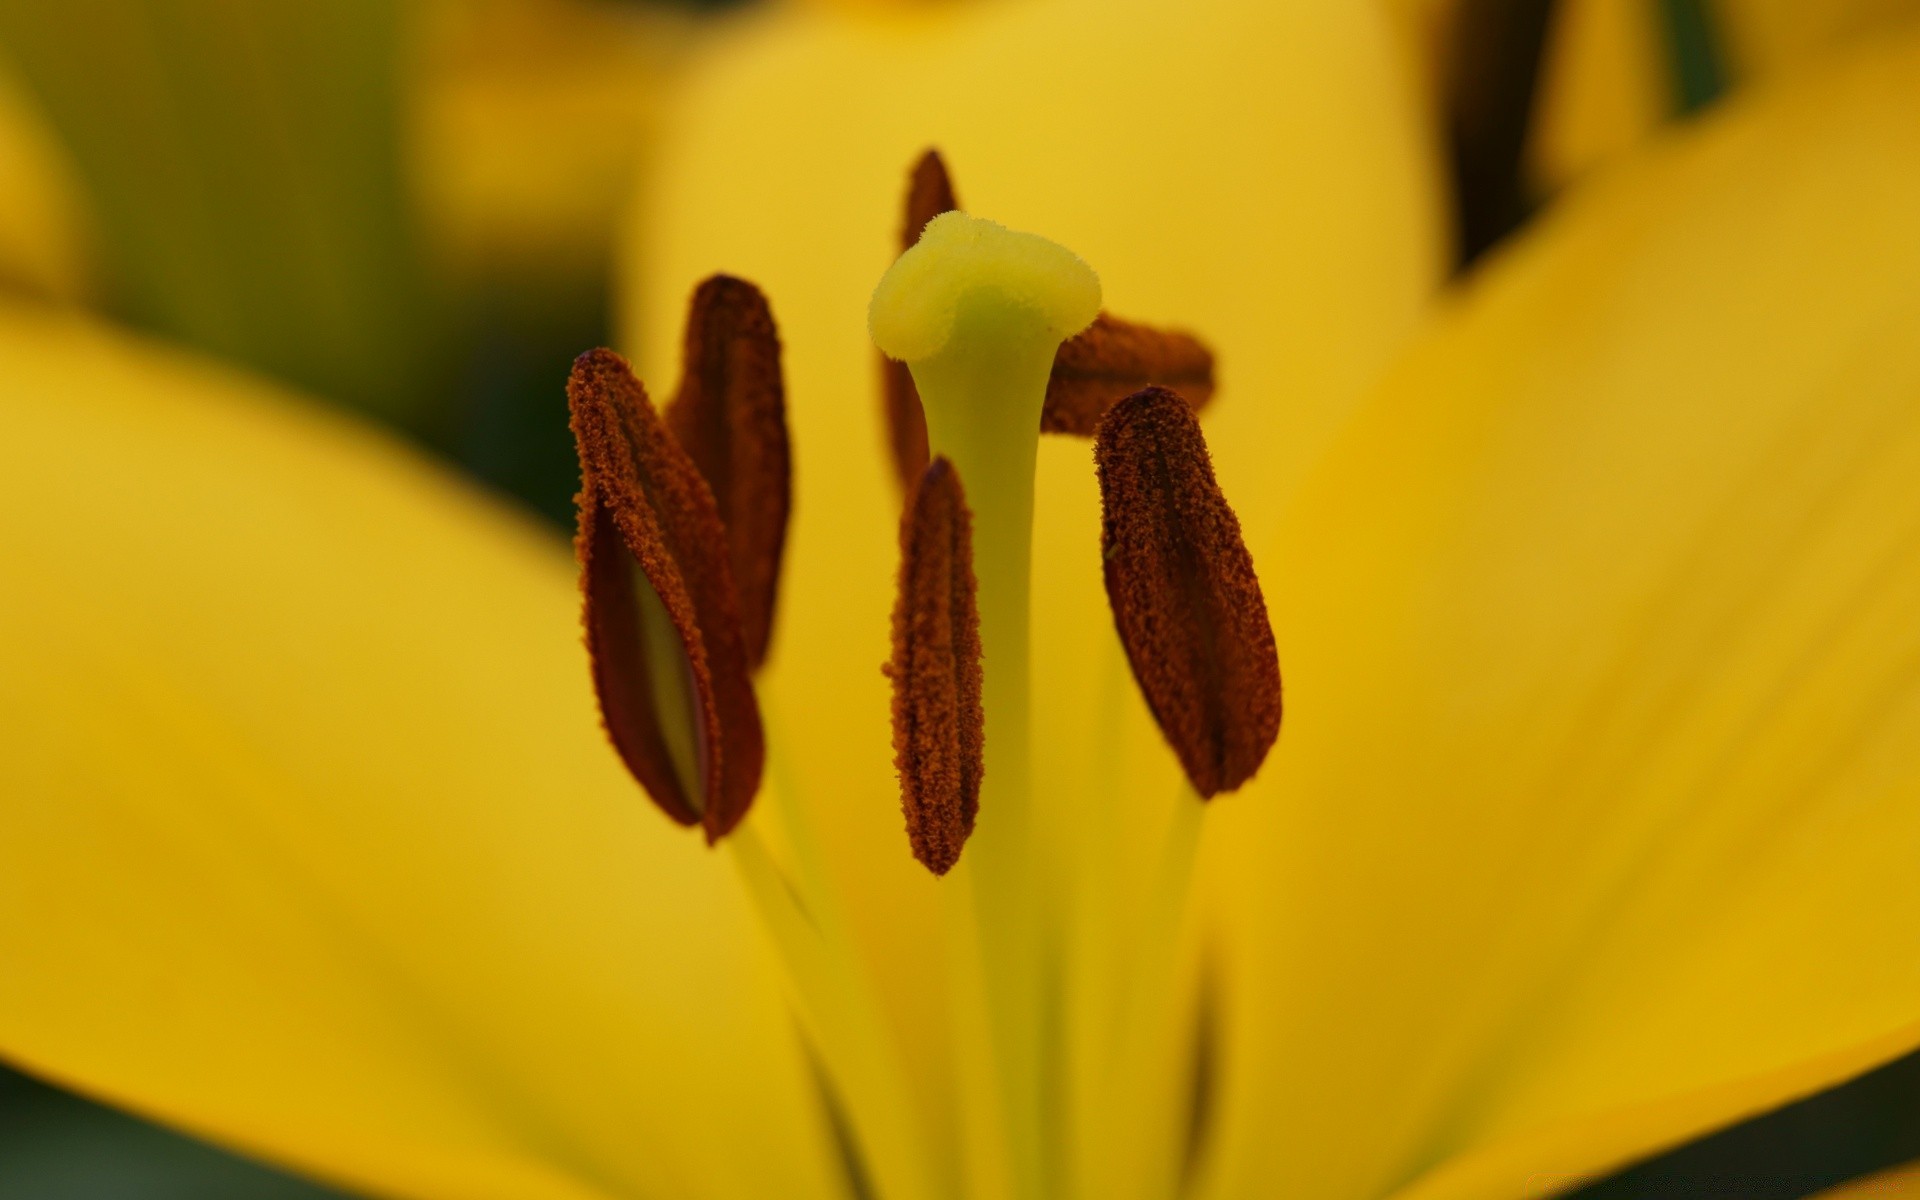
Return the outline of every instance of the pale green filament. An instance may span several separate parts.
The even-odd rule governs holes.
[[[1042,404],[1059,343],[1090,324],[1100,307],[1100,285],[1091,267],[1057,244],[957,212],[937,217],[880,282],[873,296],[868,322],[877,346],[909,364],[925,410],[931,453],[952,461],[971,510],[984,674],[985,762],[978,826],[960,862],[959,896],[970,892],[973,948],[995,1077],[991,1085],[1003,1146],[972,1157],[996,1161],[1015,1195],[1040,1198],[1060,1171],[1041,1095],[1050,1073],[1042,1055],[1058,1052],[1041,1026],[1048,1007],[1042,958],[1045,940],[1032,843],[1029,677],[1030,565],[1035,465]]]
[[[701,715],[685,650],[665,606],[637,562],[631,567],[640,633],[640,644],[656,710],[657,722],[672,768],[689,805],[697,813],[704,812],[706,797],[704,782]]]

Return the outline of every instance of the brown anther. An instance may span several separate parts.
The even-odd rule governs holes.
[[[1202,433],[1189,405],[1173,392],[1151,386],[1115,404],[1098,427],[1095,451],[1103,508],[1103,549],[1107,590],[1119,635],[1147,703],[1198,794],[1204,798],[1239,787],[1257,771],[1278,735],[1282,706],[1277,652],[1258,579],[1235,516],[1217,485]]]
[[[955,864],[974,825],[982,776],[984,738],[981,651],[971,540],[971,515],[958,474],[943,456],[924,471],[903,513],[900,536],[901,562],[892,626],[892,658],[884,669],[892,681],[893,742],[908,835],[914,856],[936,875],[943,875]]]
[[[599,348],[576,358],[568,383],[571,423],[583,469],[576,551],[581,567],[586,637],[596,690],[607,735],[635,778],[667,816],[685,825],[702,825],[710,843],[725,834],[744,816],[758,787],[764,755],[762,727],[751,683],[721,522],[714,498],[689,457],[669,436],[623,357]]]
[[[686,325],[683,374],[679,390],[664,412],[666,423],[707,484],[717,504],[726,537],[746,653],[750,666],[757,667],[767,658],[791,498],[791,460],[778,335],[768,302],[754,284],[717,274],[699,285],[693,296]]]
[[[1163,331],[1117,318],[1102,312],[1088,329],[1064,342],[1058,350],[1045,397],[1041,423],[1042,431],[1093,437],[1106,411],[1117,401],[1145,387],[1157,386],[1178,392],[1196,412],[1202,409],[1214,393],[1214,358],[1209,349],[1196,338],[1183,332]]]
[[[910,492],[926,469],[929,457],[929,443],[923,407],[910,371],[905,363],[881,357],[883,398],[891,454],[902,489]],[[959,207],[945,163],[936,149],[927,149],[911,168],[899,241],[901,253],[913,247],[932,218]]]

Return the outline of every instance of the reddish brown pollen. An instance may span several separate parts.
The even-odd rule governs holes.
[[[1050,377],[1042,414],[1042,431],[1093,437],[1105,412],[1118,400],[1153,384],[1177,392],[1198,413],[1214,394],[1214,358],[1210,350],[1191,334],[1159,330],[1117,318],[1102,312],[1090,327],[1061,345]]]
[[[748,281],[717,274],[701,284],[693,294],[686,326],[683,375],[678,392],[665,413],[666,424],[711,489],[725,533],[747,657],[751,667],[763,664],[769,647],[791,500],[791,461],[778,333],[764,294]]]
[[[1255,774],[1278,735],[1282,709],[1280,666],[1262,592],[1236,518],[1218,487],[1201,430],[1189,405],[1172,391],[1150,386],[1113,406],[1099,426],[1095,450],[1104,515],[1102,542],[1107,590],[1118,632],[1143,695],[1196,791],[1204,798],[1236,789]]]
[[[683,824],[701,824],[710,843],[730,831],[747,810],[758,787],[764,755],[762,727],[751,684],[724,536],[714,498],[691,460],[667,433],[624,358],[600,348],[577,358],[567,385],[571,418],[582,469],[576,551],[581,567],[586,637],[596,691],[608,737],[635,778],[667,816]],[[672,629],[693,698],[693,730],[665,729],[643,631],[642,587],[651,589]],[[697,751],[697,782],[691,791],[676,769],[668,745],[671,737],[689,738]]]
[[[903,513],[900,536],[901,562],[892,626],[893,656],[884,669],[893,684],[893,742],[908,836],[914,856],[936,875],[944,875],[957,861],[974,825],[983,771],[984,725],[980,636],[971,540],[971,515],[958,474],[944,457],[934,460],[921,477]]]

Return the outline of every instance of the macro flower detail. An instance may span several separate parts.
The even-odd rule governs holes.
[[[905,362],[880,356],[883,410],[895,469],[903,489],[912,491],[928,465],[926,421],[910,370]],[[900,253],[913,247],[932,218],[960,207],[946,164],[937,150],[929,148],[916,160],[910,172],[898,245]]]
[[[574,364],[567,391],[582,468],[575,550],[580,563],[587,646],[604,725],[623,762],[662,811],[680,824],[702,826],[710,843],[727,833],[745,814],[759,785],[765,746],[727,553],[728,541],[714,498],[691,458],[671,437],[624,358],[605,349],[586,352]]]
[[[686,75],[633,217],[616,346],[583,357],[571,392],[582,467],[580,552],[431,455],[225,364],[73,312],[0,304],[0,685],[12,733],[0,760],[0,1060],[29,1074],[370,1200],[1559,1200],[1790,1194],[1783,1188],[1638,1188],[1637,1171],[1920,1056],[1920,487],[1920,141],[1916,35],[1741,91],[1578,184],[1438,295],[1436,129],[1377,6],[1206,0],[1027,0],[895,20],[777,10]],[[929,719],[964,773],[920,831],[950,868],[907,853],[887,661],[904,570],[953,624],[969,556],[978,651],[950,654],[955,716]],[[1197,383],[1114,396],[1087,440],[1047,436],[1046,393],[1105,307],[1204,333],[1232,377],[1192,428]],[[780,548],[773,654],[751,666],[735,474],[768,444],[695,446],[714,407],[788,416],[805,451]],[[1211,662],[1228,624],[1264,673],[1256,602],[1286,663],[1285,732],[1229,804],[1200,803],[1180,740],[1226,776],[1257,759],[1266,698]],[[875,343],[906,365],[937,463],[918,556],[875,392]],[[964,159],[968,203],[1063,246],[953,212],[895,256],[897,168],[930,139]],[[686,834],[721,811],[705,789],[736,763],[714,661],[732,637],[732,678],[763,720],[765,767],[749,811],[710,847]],[[639,732],[676,821],[639,797],[620,733]],[[1164,673],[1200,728],[1169,730],[1152,692]],[[541,369],[556,408],[579,333]],[[1914,1172],[1848,1195],[1920,1196]],[[977,666],[977,728],[959,718],[967,665]],[[682,359],[710,365],[682,417]],[[617,729],[600,676],[632,690]]]
[[[895,763],[901,779],[902,801],[913,855],[936,875],[943,875],[955,864],[975,822],[981,781],[983,729],[979,624],[972,560],[971,518],[961,483],[948,460],[939,457],[926,469],[902,513],[899,590],[893,617],[893,653],[885,669],[894,686],[893,723]]]
[[[1041,417],[1041,431],[1092,437],[1103,413],[1116,401],[1142,387],[1157,385],[1177,390],[1199,411],[1211,397],[1215,387],[1213,353],[1194,335],[1122,320],[1102,311],[1089,326],[1063,341],[1048,381]],[[883,409],[896,472],[904,488],[911,490],[928,461],[926,420],[914,380],[905,363],[882,356]],[[900,237],[900,251],[912,249],[934,217],[960,208],[950,171],[939,151],[929,148],[915,162],[909,173]]]
[[[1214,357],[1205,344],[1191,334],[1156,329],[1101,313],[1090,327],[1061,345],[1050,380],[1042,418],[1042,431],[1094,437],[1102,417],[1119,398],[1151,385],[1177,393],[1196,413],[1202,410],[1215,393]]]
[[[778,334],[767,300],[751,282],[716,274],[696,288],[687,318],[682,381],[664,416],[667,427],[699,471],[713,495],[725,531],[747,657],[755,669],[765,661],[770,642],[791,499],[791,462]]]
[[[1264,598],[1236,518],[1215,481],[1202,432],[1186,402],[1169,390],[1148,387],[1114,406],[1100,423],[1096,453],[1104,516],[1102,538],[1105,583],[1120,639],[1147,703],[1201,798],[1236,789],[1255,773],[1278,735],[1282,708],[1280,671]]]
[[[935,216],[882,280],[871,301],[870,326],[877,346],[910,370],[935,450],[966,465],[937,458],[913,494],[902,523],[900,587],[893,618],[894,750],[914,854],[938,876],[950,869],[975,819],[982,733],[971,718],[978,705],[979,642],[963,641],[976,616],[968,488],[990,514],[983,533],[982,609],[988,612],[984,671],[998,698],[987,703],[987,722],[1018,739],[1006,759],[1015,774],[1026,772],[1027,648],[1035,455],[1039,431],[1098,432],[1095,457],[1106,516],[1101,542],[1110,605],[1133,673],[1194,788],[1203,799],[1239,787],[1256,771],[1279,732],[1280,670],[1263,599],[1239,526],[1215,479],[1192,405],[1168,387],[1147,386],[1115,404],[1112,389],[1145,378],[1184,378],[1204,401],[1212,392],[1212,356],[1196,339],[1119,321],[1099,310],[1099,281],[1079,258],[1053,243],[954,211]],[[939,158],[930,152],[916,168],[908,206],[947,185]],[[1014,720],[994,720],[1003,705]]]
[[[993,563],[988,576],[1003,706],[1014,775],[1026,773],[1026,644],[1035,447],[1039,432],[1101,433],[1097,458],[1109,514],[1103,544],[1114,611],[1135,675],[1201,797],[1237,787],[1257,769],[1278,730],[1279,680],[1263,602],[1233,515],[1213,479],[1193,410],[1212,396],[1212,355],[1197,339],[1118,320],[1099,310],[1099,280],[1070,251],[959,212],[943,161],[931,149],[914,165],[907,200],[908,246],[876,290],[869,319],[888,367],[882,381],[896,468],[903,466],[902,413],[929,427],[923,392],[935,397],[930,442],[945,445],[985,482]],[[705,826],[710,843],[730,831],[753,801],[765,750],[750,674],[767,656],[790,505],[791,465],[778,334],[766,296],[746,280],[715,274],[695,288],[686,322],[681,385],[661,420],[623,358],[603,349],[580,356],[568,385],[583,476],[577,541],[593,675],[608,735],[637,781],[674,821]],[[965,475],[943,452],[916,479],[900,521],[901,560],[890,657],[894,757],[912,854],[938,877],[952,869],[975,825],[985,761],[982,625]],[[1150,379],[1182,380],[1197,403],[1154,385],[1115,407],[1114,390]]]

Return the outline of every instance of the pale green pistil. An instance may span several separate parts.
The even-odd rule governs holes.
[[[973,515],[973,545],[981,628],[986,729],[984,785],[975,857],[999,860],[1024,840],[1027,754],[1029,572],[1035,459],[1046,385],[1059,344],[1091,323],[1100,308],[1100,280],[1081,259],[1056,243],[956,211],[938,215],[878,283],[870,305],[868,324],[880,350],[909,364],[925,412],[931,453],[952,462]],[[983,885],[1000,891],[1016,881],[996,877],[999,865],[980,864]]]
[[[872,338],[883,352],[909,364],[925,413],[931,454],[951,461],[973,515],[973,551],[981,629],[985,731],[983,780],[978,827],[960,863],[972,890],[981,971],[993,1035],[1014,1186],[1022,1196],[1039,1196],[1054,1165],[1044,1161],[1049,1142],[1040,1110],[1042,1067],[1040,929],[1030,830],[1029,667],[1030,562],[1035,464],[1045,390],[1059,344],[1091,324],[1102,302],[1098,277],[1080,258],[1053,242],[955,211],[937,216],[880,281],[868,310]]]
[[[957,211],[938,215],[926,227],[919,241],[898,258],[876,287],[869,309],[870,332],[882,353],[912,364],[931,358],[952,342],[967,341],[985,350],[1000,336],[1022,337],[1026,333],[1057,344],[1088,326],[1101,307],[1099,278],[1084,261],[1057,243]],[[980,312],[998,315],[1006,324],[994,329],[965,329],[958,320],[964,300],[986,293]]]

